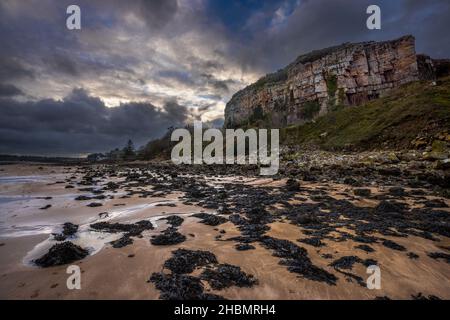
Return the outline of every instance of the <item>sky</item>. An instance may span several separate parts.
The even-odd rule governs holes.
[[[221,0],[1,0],[0,6],[0,154],[60,155],[65,156],[107,151],[124,145],[131,138],[137,147],[164,134],[169,126],[180,127],[197,119],[219,127],[222,123],[225,105],[234,93],[266,74],[286,66],[298,56],[309,51],[347,42],[394,39],[407,34],[415,35],[417,52],[440,58],[450,58],[450,0],[245,0],[241,1]],[[382,15],[382,30],[368,30],[366,26],[366,8],[372,4],[380,5]],[[81,30],[67,30],[66,25],[66,8],[73,3],[81,8]]]

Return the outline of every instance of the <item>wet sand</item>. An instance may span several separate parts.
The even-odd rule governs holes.
[[[285,221],[276,221],[269,224],[270,229],[266,234],[272,237],[289,240],[306,249],[313,263],[339,278],[335,286],[306,279],[288,271],[271,252],[257,243],[253,243],[254,251],[236,251],[234,241],[221,241],[241,234],[233,223],[227,222],[216,227],[199,223],[199,218],[191,217],[192,213],[204,212],[215,213],[214,209],[206,209],[199,206],[183,204],[180,198],[182,194],[177,192],[159,197],[142,198],[136,195],[123,198],[125,191],[107,192],[104,200],[74,201],[75,197],[89,193],[78,190],[84,187],[76,184],[82,175],[76,167],[25,165],[7,165],[0,173],[0,278],[0,299],[158,299],[160,293],[153,284],[147,282],[152,272],[162,272],[164,261],[170,257],[173,250],[180,248],[209,251],[215,254],[219,262],[240,266],[242,270],[258,279],[258,284],[250,288],[233,287],[213,291],[205,281],[206,292],[219,294],[228,299],[373,299],[377,297],[387,296],[392,299],[411,299],[412,294],[434,295],[442,299],[450,299],[450,266],[445,261],[429,258],[427,252],[448,252],[450,239],[439,235],[439,242],[413,236],[403,238],[382,236],[408,248],[408,252],[418,253],[420,259],[409,259],[406,252],[391,250],[378,243],[370,244],[376,251],[369,254],[354,248],[358,243],[351,240],[339,242],[324,239],[325,247],[314,247],[296,240],[305,237],[302,228]],[[50,234],[60,232],[63,222],[70,222],[80,225],[80,233],[72,242],[92,248],[90,256],[71,264],[79,265],[82,271],[81,290],[68,290],[66,286],[67,274],[67,265],[42,268],[33,265],[32,260],[42,255],[55,243]],[[369,257],[376,260],[381,270],[381,290],[370,290],[345,277],[329,265],[335,258],[353,255],[365,259]],[[119,236],[89,230],[89,224],[100,221],[131,223],[148,218],[156,225],[154,230],[144,231],[142,239],[136,238],[133,244],[120,248],[114,248],[108,243]],[[167,223],[158,219],[173,214],[181,215],[185,220],[178,230],[187,237],[186,241],[176,245],[158,246],[149,243],[150,236],[158,234],[167,227]],[[303,187],[314,189],[324,187],[332,197],[338,198],[345,186],[335,184],[305,183]],[[260,186],[277,186],[284,184],[285,180],[242,178],[243,183]],[[351,272],[367,280],[366,267],[356,263]],[[375,206],[377,201],[355,198],[354,205]],[[91,202],[100,202],[104,206],[92,208],[85,205]],[[234,177],[217,178],[224,183],[238,180]],[[109,212],[109,217],[99,218],[101,212]],[[331,254],[333,259],[324,259],[323,254]],[[52,206],[45,210],[39,209],[48,204]],[[376,194],[378,187],[372,187],[372,192]],[[69,189],[65,187],[70,184],[76,187]],[[309,198],[304,203],[312,203]]]

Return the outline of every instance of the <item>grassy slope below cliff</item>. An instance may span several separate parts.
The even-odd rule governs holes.
[[[394,90],[387,96],[357,107],[342,107],[318,119],[314,122],[299,126],[288,127],[281,130],[281,141],[286,144],[303,145],[313,145],[327,150],[352,149],[373,149],[382,147],[391,149],[408,148],[413,140],[419,135],[429,136],[444,131],[450,132],[450,76],[439,80],[438,85],[434,86],[429,82],[424,81],[411,83]]]

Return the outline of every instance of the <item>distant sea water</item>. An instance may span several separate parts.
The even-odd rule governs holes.
[[[8,184],[23,183],[44,182],[48,180],[49,180],[48,176],[32,175],[28,176],[0,176],[0,184]]]

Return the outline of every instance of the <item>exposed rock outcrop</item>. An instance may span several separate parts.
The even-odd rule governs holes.
[[[236,93],[228,103],[225,110],[225,126],[230,128],[260,121],[269,121],[274,126],[280,127],[307,122],[331,110],[338,105],[357,105],[379,97],[389,90],[403,84],[425,78],[429,79],[434,77],[435,69],[430,58],[425,56],[417,56],[415,49],[415,40],[413,36],[405,36],[396,40],[383,42],[346,43],[338,46],[315,51],[298,57],[296,61],[285,68],[262,78],[255,83]]]

